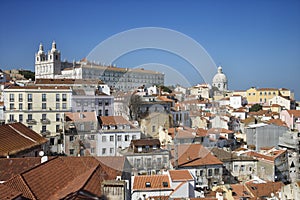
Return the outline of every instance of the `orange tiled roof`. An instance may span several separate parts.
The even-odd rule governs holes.
[[[287,126],[287,124],[280,119],[271,119],[266,122],[269,124],[274,124],[278,126]]]
[[[192,176],[188,170],[169,170],[170,177],[172,181],[185,181],[194,180]]]
[[[134,179],[133,186],[133,190],[172,190],[170,186],[169,176],[167,175],[143,175],[141,176],[135,176]],[[150,186],[148,187],[147,188],[146,183],[150,183]],[[165,181],[165,186],[164,184]]]
[[[0,106],[4,106],[4,102],[0,101]]]
[[[259,197],[257,198],[264,197],[271,197],[271,193],[275,194],[280,190],[283,185],[283,183],[281,182],[276,182],[258,183],[252,183],[250,182],[245,184],[247,188],[252,194],[255,197]]]
[[[293,115],[295,117],[300,117],[300,110],[288,110],[286,111],[290,114],[288,115]]]
[[[0,161],[0,181],[6,181],[14,176],[23,172],[40,164],[41,162],[41,158],[39,157],[26,157],[24,158],[1,158]]]
[[[0,199],[4,199],[2,200],[7,199],[5,200],[15,199],[19,197],[21,197],[22,193],[7,186],[3,184],[0,184],[0,191],[1,191],[0,195]]]
[[[207,136],[207,130],[206,130],[202,128],[197,128],[196,133],[197,136],[199,137],[203,137]]]
[[[82,113],[76,112],[66,112],[65,114],[66,118],[70,120],[70,121],[83,122],[93,122],[97,121],[97,117],[95,112],[80,112]]]
[[[232,193],[235,194],[233,193],[237,194],[232,196],[235,198],[233,199],[240,200],[241,197],[250,198],[254,197],[253,196],[247,189],[244,185],[240,184],[233,184],[229,186],[232,188]]]
[[[70,194],[74,194],[82,190],[86,191],[99,197],[101,196],[101,189],[100,185],[103,180],[115,180],[116,176],[122,174],[122,170],[121,172],[115,169],[114,166],[108,166],[93,157],[57,157],[52,159],[26,171],[16,176],[4,183],[7,186],[18,191],[22,192],[23,196],[29,199],[62,199],[66,197]],[[118,162],[118,165],[125,165],[121,162]]]
[[[227,134],[232,133],[234,132],[224,128],[210,128],[212,129],[208,129],[207,133],[208,131],[208,134],[225,133],[229,133]]]
[[[13,155],[25,150],[28,149],[39,146],[47,142],[47,139],[44,138],[26,126],[21,123],[12,123],[14,124],[9,124],[1,125],[0,128],[0,139],[1,137],[0,144],[0,157],[5,157],[8,155]]]
[[[131,123],[123,117],[121,116],[101,116],[100,119],[101,119],[102,125],[131,125]]]
[[[182,144],[178,146],[178,166],[187,167],[196,166],[215,165],[222,165],[223,163],[217,158],[211,154],[211,152],[200,144]],[[172,150],[171,153],[173,157],[174,158],[175,154],[175,150]],[[174,159],[173,160],[173,165],[174,163]]]

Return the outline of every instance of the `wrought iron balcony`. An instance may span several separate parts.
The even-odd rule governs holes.
[[[34,125],[38,124],[37,123],[37,121],[33,119],[28,119],[26,120],[27,124]]]
[[[40,120],[42,124],[50,124],[50,120],[46,118],[47,119],[42,119]]]
[[[43,135],[42,136],[46,137],[44,136],[48,136],[52,133],[48,130],[42,130],[39,132]]]

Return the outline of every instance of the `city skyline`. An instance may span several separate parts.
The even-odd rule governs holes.
[[[186,3],[175,1],[153,2],[137,1],[121,2],[90,1],[86,2],[78,1],[49,1],[41,2],[33,1],[27,2],[17,1],[1,2],[1,19],[2,29],[0,33],[0,69],[22,68],[34,70],[34,53],[38,50],[38,46],[42,41],[45,50],[49,50],[53,39],[58,44],[58,48],[62,53],[62,60],[67,59],[68,61],[79,60],[86,56],[101,42],[114,35],[131,29],[145,27],[161,27],[181,32],[198,42],[208,53],[217,65],[223,65],[223,70],[229,80],[229,89],[247,89],[252,86],[261,87],[284,87],[294,90],[297,99],[299,99],[300,89],[297,79],[300,71],[299,64],[300,59],[298,55],[300,51],[300,1],[253,1],[249,2],[227,1],[190,1]],[[126,54],[116,61],[117,66],[124,67],[134,67],[149,63],[156,63],[184,70],[189,69],[188,64],[183,60],[165,52],[148,50]],[[197,80],[193,80],[193,84],[197,84]]]

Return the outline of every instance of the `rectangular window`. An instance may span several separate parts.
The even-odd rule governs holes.
[[[56,125],[56,133],[59,133],[60,131],[60,125]]]
[[[106,136],[102,136],[102,142],[106,142]]]
[[[19,110],[23,110],[23,104],[21,103],[19,103]]]
[[[208,169],[208,176],[212,176],[212,169]]]
[[[42,126],[42,132],[46,132],[47,128],[46,130],[46,126]]]
[[[122,140],[122,136],[120,135],[117,136],[117,141],[121,141]]]
[[[240,171],[245,171],[245,165],[241,165]]]
[[[9,96],[10,102],[14,102],[14,94],[9,94]]]
[[[74,141],[74,136],[70,136],[69,139],[70,142]]]
[[[32,120],[32,114],[28,114],[27,118],[29,119],[27,120]]]
[[[28,103],[28,110],[32,110],[32,103]]]
[[[136,135],[132,135],[132,140],[136,140]]]
[[[60,114],[58,112],[56,115],[56,122],[59,122],[60,120]]]
[[[107,100],[105,100],[105,106],[108,106],[109,105],[109,101]]]
[[[114,153],[114,148],[110,148],[110,155],[113,155]]]
[[[14,116],[15,115],[11,114],[9,116],[9,121],[12,122],[14,121]]]
[[[102,101],[99,101],[98,104],[100,106],[102,106]]]
[[[10,103],[10,110],[14,110],[14,103]]]
[[[67,109],[67,107],[66,103],[63,103],[62,105],[62,109]]]
[[[125,141],[129,141],[129,135],[125,135]]]
[[[21,114],[19,114],[19,122],[23,122],[23,115]]]
[[[102,148],[102,155],[105,155],[106,153],[106,148]]]
[[[95,140],[95,135],[92,135],[90,136],[91,140]]]
[[[110,140],[111,142],[114,141],[114,136],[110,136]]]
[[[66,94],[62,94],[62,101],[67,101],[67,95]]]
[[[22,102],[23,100],[23,94],[19,94],[19,102]]]
[[[56,101],[60,101],[60,94],[56,94]]]
[[[32,94],[28,94],[27,96],[27,100],[28,102],[32,102]]]
[[[70,155],[74,155],[74,149],[69,149],[69,153]]]
[[[46,120],[47,115],[46,114],[42,114],[42,120]]]
[[[236,173],[238,170],[238,165],[234,165],[234,169],[233,169]]]
[[[91,148],[91,153],[95,153],[95,148]]]
[[[56,110],[59,110],[60,108],[60,103],[56,103]]]
[[[46,103],[42,103],[42,109],[45,110],[46,108]]]
[[[215,175],[219,175],[219,169],[217,167],[215,170],[214,168],[214,173]]]
[[[102,110],[98,110],[98,115],[101,116],[102,116]]]
[[[108,113],[108,109],[106,109],[105,112],[105,116],[106,116],[110,115]]]
[[[42,101],[45,102],[46,100],[46,94],[42,94]]]

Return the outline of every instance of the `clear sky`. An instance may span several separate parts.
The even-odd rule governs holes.
[[[284,87],[294,90],[299,101],[300,97],[300,0],[208,0],[190,1],[158,0],[148,1],[144,0],[112,1],[90,0],[84,1],[69,0],[31,1],[1,0],[0,5],[0,69],[6,69],[17,68],[34,69],[34,54],[38,49],[39,43],[43,42],[45,50],[50,49],[52,40],[56,41],[58,49],[62,51],[62,58],[70,61],[79,60],[84,57],[101,42],[113,35],[130,29],[144,27],[162,27],[178,31],[192,38],[204,47],[217,65],[223,65],[223,70],[229,80],[229,89],[247,89],[252,86],[261,87]],[[145,62],[166,64],[170,66],[178,64],[177,60],[168,55],[163,59],[157,59],[159,52],[152,52],[147,51],[121,57],[116,64],[126,67],[141,65]],[[182,66],[182,70],[189,69]]]

